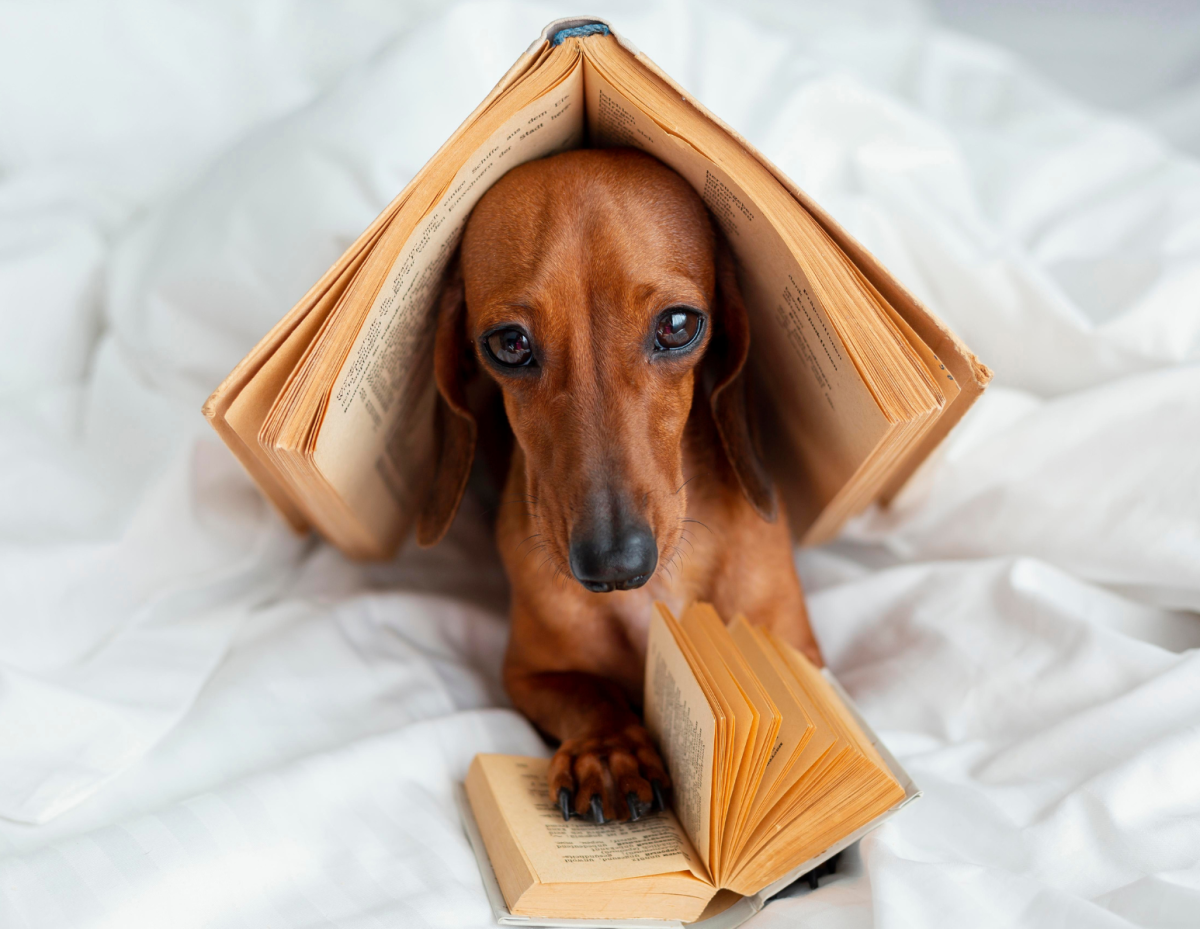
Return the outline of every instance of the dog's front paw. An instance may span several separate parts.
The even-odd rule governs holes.
[[[671,785],[662,761],[646,729],[638,724],[630,724],[620,731],[568,739],[563,742],[551,761],[548,778],[551,796],[567,820],[573,814],[598,823],[638,819],[642,816],[666,808],[665,792]]]

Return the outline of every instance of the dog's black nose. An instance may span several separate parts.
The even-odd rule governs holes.
[[[655,538],[649,527],[642,522],[623,526],[594,526],[590,531],[573,533],[570,545],[570,565],[573,573],[583,586],[594,592],[606,592],[638,588],[645,584],[654,571],[657,563],[657,548]]]

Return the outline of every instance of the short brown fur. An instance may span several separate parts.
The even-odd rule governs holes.
[[[648,156],[627,150],[578,150],[527,164],[502,177],[476,206],[463,236],[460,267],[449,274],[440,309],[435,369],[440,393],[441,458],[437,479],[420,522],[418,537],[428,545],[445,533],[467,483],[482,406],[469,399],[495,383],[515,439],[498,516],[497,542],[512,585],[511,632],[503,676],[514,705],[560,744],[551,766],[551,795],[567,787],[580,814],[587,813],[593,793],[602,797],[605,819],[628,817],[628,793],[649,804],[652,780],[670,781],[638,717],[652,602],[661,599],[677,612],[696,600],[711,602],[726,618],[740,612],[821,661],[794,566],[788,526],[753,445],[742,373],[750,331],[731,258],[696,192],[680,176]],[[658,550],[657,568],[642,588],[595,594],[574,579],[569,561],[572,528],[598,498],[626,501],[651,528]],[[696,350],[673,358],[649,350],[659,313],[680,304],[696,307],[709,318]],[[504,323],[522,326],[537,346],[537,370],[504,371],[488,360],[480,338]]]

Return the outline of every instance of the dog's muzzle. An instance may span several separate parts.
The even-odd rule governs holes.
[[[639,588],[647,582],[656,568],[658,551],[654,534],[644,522],[637,522],[613,525],[602,520],[583,531],[573,531],[570,545],[570,566],[575,577],[587,589],[594,592],[606,592]]]

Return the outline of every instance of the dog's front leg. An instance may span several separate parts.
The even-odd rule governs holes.
[[[671,785],[663,764],[648,734],[619,685],[596,675],[572,671],[531,671],[509,661],[505,669],[505,683],[513,703],[543,731],[561,741],[549,769],[550,795],[566,816],[573,812],[597,822],[640,818],[645,812],[666,807],[663,791]]]

